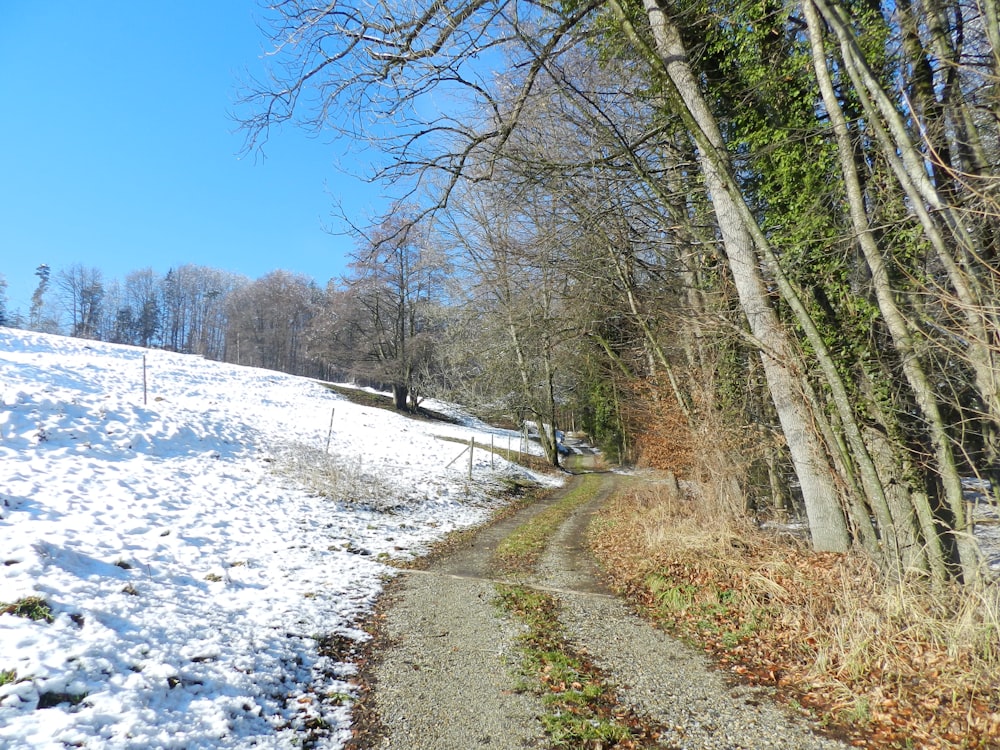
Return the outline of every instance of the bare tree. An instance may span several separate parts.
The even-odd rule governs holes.
[[[51,274],[51,270],[49,266],[43,263],[37,267],[35,273],[39,281],[32,295],[29,311],[29,329],[39,331],[46,330],[54,332],[57,328],[57,324],[44,316],[45,295],[49,286]]]
[[[169,270],[161,282],[158,294],[160,313],[159,317],[162,345],[166,348],[200,354],[213,359],[222,359],[225,355],[225,340],[227,324],[225,312],[227,296],[248,282],[244,277],[215,269],[192,264],[186,264]]]
[[[56,281],[63,310],[69,317],[71,335],[81,338],[95,338],[98,332],[104,295],[103,278],[99,269],[85,267],[80,264],[74,264],[68,268],[60,270],[57,274]]]
[[[130,343],[146,347],[150,346],[156,341],[161,329],[161,294],[162,278],[152,268],[148,267],[126,274],[123,295],[123,304],[119,309],[119,316],[123,325],[127,326]]]
[[[763,378],[803,495],[815,547],[840,551],[857,541],[890,573],[918,568],[937,578],[975,574],[977,561],[963,502],[960,472],[986,473],[1000,452],[997,289],[1000,224],[993,165],[1000,147],[995,102],[997,15],[994,6],[913,0],[861,15],[839,0],[814,0],[802,6],[738,5],[705,15],[663,0],[551,4],[459,0],[326,4],[289,0],[273,3],[278,85],[261,87],[250,98],[257,108],[247,120],[250,147],[273,125],[293,119],[360,134],[369,115],[398,126],[376,131],[388,162],[378,175],[405,182],[406,189],[436,186],[425,215],[498,181],[525,206],[509,207],[491,220],[508,223],[544,192],[546,210],[525,224],[538,232],[490,228],[476,244],[497,256],[569,256],[582,289],[588,275],[619,296],[614,307],[641,334],[650,377],[662,377],[682,408],[692,395],[674,369],[644,289],[648,274],[679,281],[690,317],[679,347],[691,368],[704,367],[707,312],[755,351],[742,365]],[[546,363],[515,327],[514,372]],[[623,63],[625,85],[616,90],[591,72],[597,60]],[[601,251],[559,238],[570,227]],[[614,347],[606,346],[607,357],[634,371]],[[483,59],[504,63],[505,74],[487,72]],[[728,317],[728,299],[744,320]],[[534,290],[530,272],[516,277]],[[813,148],[817,164],[801,167]],[[709,304],[706,288],[724,302]],[[497,268],[493,257],[480,278]]]
[[[325,312],[312,335],[316,352],[322,352],[328,363],[391,388],[396,407],[401,410],[415,409],[419,402],[421,385],[427,383],[433,358],[435,334],[439,329],[434,312],[442,300],[446,261],[425,234],[414,229],[406,230],[405,211],[375,227],[366,235],[351,267],[351,272],[340,287],[329,290]]]
[[[574,348],[579,339],[571,311],[576,308],[568,258],[573,232],[567,231],[559,211],[545,191],[526,186],[516,191],[480,189],[462,192],[462,197],[450,211],[450,240],[463,252],[465,270],[455,296],[464,309],[463,335],[455,339],[451,362],[467,371],[467,381],[475,382],[479,405],[502,408],[519,422],[534,422],[546,458],[557,467],[560,461],[557,433],[562,427],[560,415],[568,403],[575,369]]]
[[[4,276],[0,273],[0,326],[8,326],[10,323],[7,308],[7,282]]]
[[[295,374],[311,374],[311,363],[307,356],[306,333],[316,309],[316,292],[314,282],[307,277],[279,270],[271,272],[257,280],[235,290],[225,298],[227,320],[226,341],[227,360],[241,364],[267,368]]]

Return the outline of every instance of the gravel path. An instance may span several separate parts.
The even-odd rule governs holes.
[[[412,575],[393,602],[386,634],[393,642],[376,670],[375,708],[386,733],[378,747],[387,750],[435,750],[475,748],[544,748],[544,736],[536,718],[541,710],[532,695],[512,692],[516,659],[512,626],[498,618],[496,609],[490,602],[495,593],[491,583],[467,579]]]
[[[660,742],[663,746],[685,750],[786,748],[790,750],[832,750],[848,746],[814,735],[801,717],[791,715],[769,700],[765,689],[733,684],[697,651],[668,636],[634,614],[621,600],[589,593],[603,590],[597,583],[596,567],[586,549],[587,526],[612,489],[612,476],[607,476],[604,492],[579,510],[559,529],[540,562],[535,582],[555,590],[586,592],[582,595],[556,594],[562,608],[560,619],[574,644],[584,649],[617,689],[620,700],[641,715],[649,716],[668,730]]]
[[[555,500],[551,497],[481,531],[467,546],[434,562],[427,571],[410,571],[392,586],[383,636],[388,639],[373,670],[375,684],[374,707],[384,735],[376,746],[380,750],[463,750],[475,748],[545,748],[544,734],[537,719],[542,712],[541,702],[532,695],[515,691],[518,655],[513,642],[519,632],[515,623],[501,617],[498,609],[491,603],[497,592],[487,576],[495,547],[516,527]]]
[[[391,586],[375,665],[372,669],[374,700],[370,706],[380,721],[381,737],[373,747],[383,750],[465,750],[476,748],[543,748],[547,745],[537,717],[543,712],[540,700],[529,692],[517,692],[519,659],[515,646],[518,625],[501,615],[492,603],[495,591],[489,568],[495,546],[520,524],[558,499],[556,495],[480,532],[468,545],[432,563],[428,570],[408,572]],[[565,628],[578,647],[585,648],[616,688],[622,701],[668,728],[662,747],[689,749],[787,748],[791,750],[831,750],[847,746],[813,735],[805,722],[774,705],[763,690],[731,685],[700,654],[643,622],[600,584],[585,545],[587,524],[614,487],[614,476],[609,474],[599,495],[570,518],[553,539],[538,566],[535,583],[558,594]]]

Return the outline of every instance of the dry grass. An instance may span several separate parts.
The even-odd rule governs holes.
[[[289,444],[277,448],[269,459],[273,471],[303,487],[310,493],[335,501],[362,505],[381,511],[387,511],[406,502],[400,490],[381,478],[379,474],[365,471],[361,459],[352,461],[303,444]]]
[[[890,584],[860,557],[813,553],[792,538],[765,534],[730,514],[731,497],[694,497],[669,482],[642,482],[620,495],[594,527],[594,544],[616,587],[636,599],[665,627],[707,649],[726,668],[752,682],[774,685],[785,699],[805,707],[834,733],[848,736],[860,747],[1000,748],[1000,596],[995,586],[931,587],[919,580]]]

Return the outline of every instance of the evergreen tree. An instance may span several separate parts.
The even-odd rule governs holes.
[[[43,263],[36,268],[35,275],[39,278],[39,282],[32,296],[29,312],[29,328],[33,330],[39,330],[42,323],[42,311],[44,303],[44,295],[48,288],[51,274],[51,270],[48,265]]]

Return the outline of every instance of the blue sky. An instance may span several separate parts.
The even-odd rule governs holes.
[[[379,189],[347,174],[368,173],[363,154],[351,154],[352,145],[290,127],[274,132],[265,148],[266,160],[238,156],[244,139],[231,117],[243,78],[261,70],[267,39],[257,25],[261,14],[254,0],[93,0],[1,0],[0,15],[0,273],[8,280],[8,307],[26,312],[39,263],[48,263],[54,272],[76,263],[99,268],[109,280],[149,265],[162,273],[175,264],[196,263],[257,277],[277,268],[309,275],[321,283],[341,273],[354,240],[327,232],[338,227],[331,211],[337,199],[351,218],[361,224],[389,206]]]

